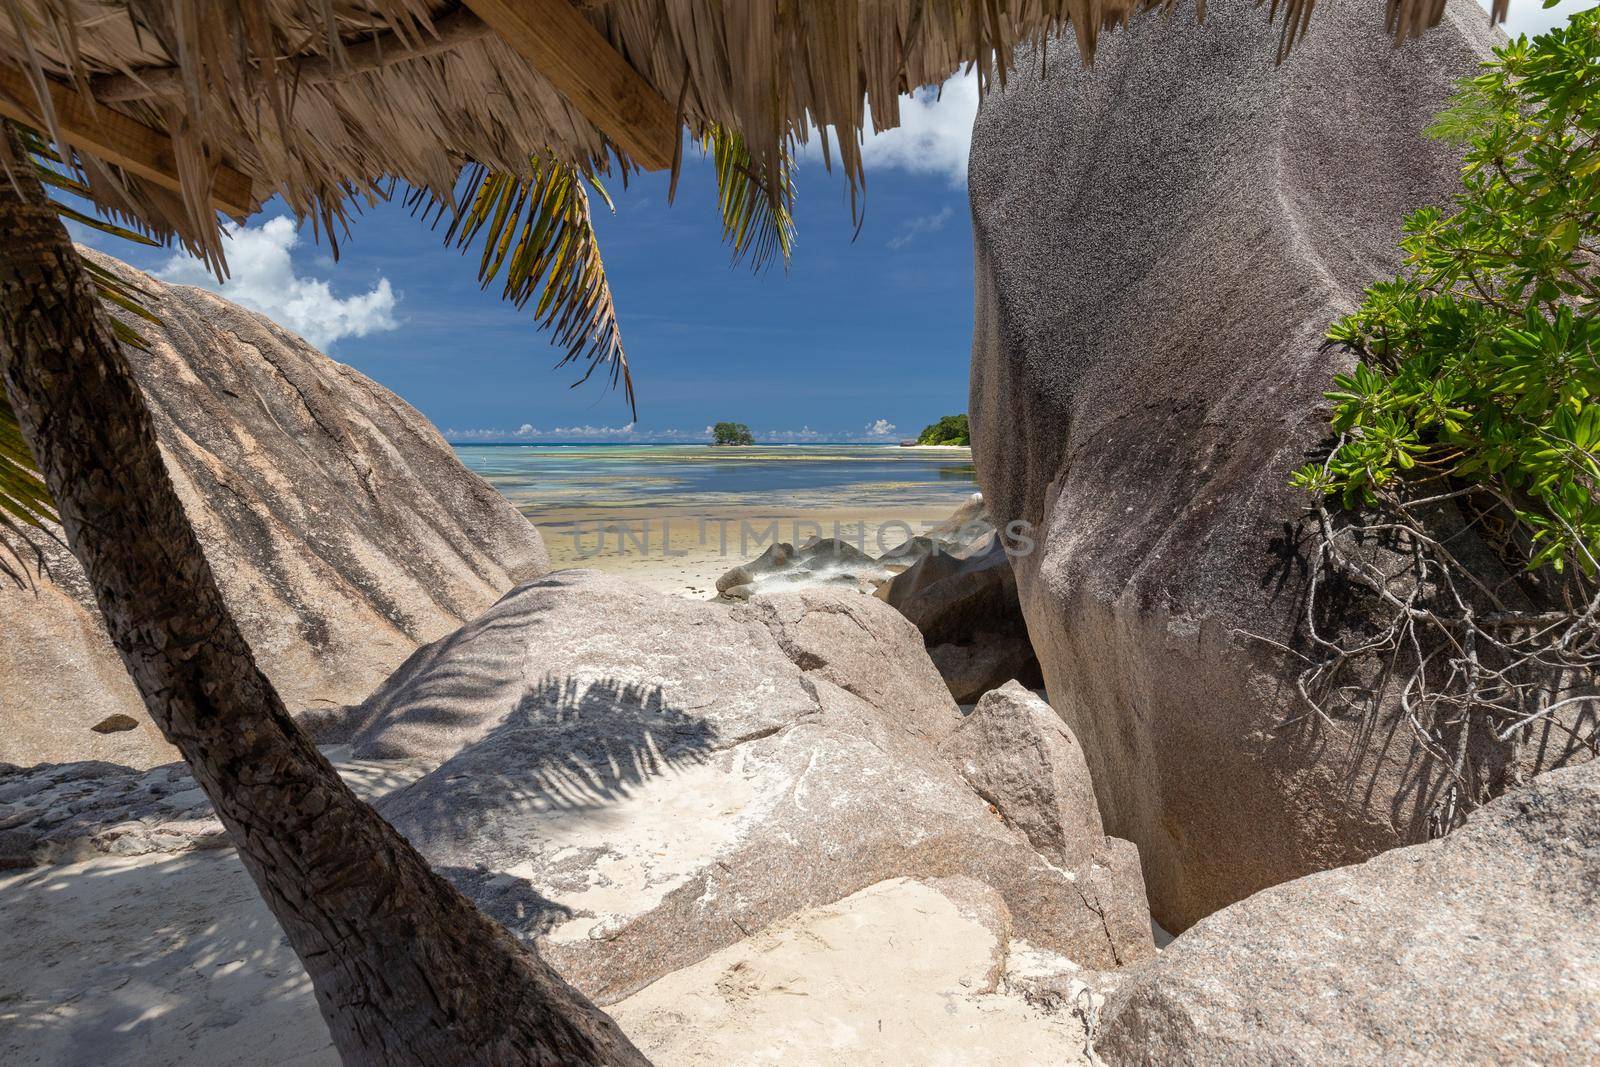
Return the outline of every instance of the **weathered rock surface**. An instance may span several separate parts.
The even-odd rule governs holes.
[[[1203,24],[1151,15],[1106,38],[1092,72],[1065,46],[1019,59],[1005,89],[986,94],[974,133],[969,181],[974,211],[977,303],[970,407],[976,468],[994,522],[1030,522],[1038,547],[1014,560],[1022,607],[1053,704],[1085,747],[1109,832],[1139,843],[1157,919],[1173,931],[1267,886],[1421,839],[1436,775],[1397,716],[1374,724],[1344,718],[1328,728],[1295,706],[1291,664],[1246,633],[1292,643],[1306,573],[1294,539],[1305,501],[1286,483],[1327,430],[1321,397],[1338,357],[1319,351],[1326,324],[1355,305],[1365,285],[1395,269],[1401,217],[1422,205],[1445,202],[1458,185],[1456,157],[1420,132],[1495,41],[1478,6],[1450,0],[1441,27],[1398,50],[1387,46],[1381,18],[1359,0],[1319,3],[1313,27],[1282,67],[1272,65],[1277,32],[1250,3],[1209,4]]]
[[[524,936],[539,937],[546,956],[588,994],[608,1003],[802,908],[836,901],[870,884],[897,877],[971,877],[1001,893],[1021,937],[1089,966],[1111,967],[1153,955],[1134,848],[1116,841],[1074,870],[1050,862],[1001,821],[940,755],[934,743],[959,721],[923,656],[922,679],[883,689],[884,662],[869,655],[849,658],[830,626],[863,643],[882,638],[896,655],[916,653],[915,636],[890,610],[854,592],[811,591],[740,611],[669,597],[596,572],[564,571],[517,589],[459,634],[420,651],[359,710],[348,725],[357,758],[448,756],[437,769],[378,803],[381,812],[490,913]],[[882,707],[854,693],[874,693]]]
[[[1074,861],[1037,848],[974,790],[938,747],[962,722],[909,624],[889,607],[853,591],[810,590],[761,598],[737,608],[676,598],[596,572],[564,571],[516,588],[475,622],[414,654],[368,701],[320,724],[338,764],[441,871],[590,995],[607,1005],[770,928],[746,955],[723,956],[684,982],[717,981],[741,959],[792,958],[798,936],[816,982],[853,975],[807,1010],[818,1025],[856,1026],[888,940],[824,946],[803,931],[858,927],[904,905],[907,911],[884,931],[905,957],[886,995],[911,1013],[900,1027],[828,1039],[865,1049],[898,1047],[947,1009],[949,1041],[1021,1027],[1003,1048],[1043,1049],[1083,1031],[1077,1019],[1045,1010],[1078,1003],[1073,966],[1113,968],[1155,956],[1136,848],[1109,837]],[[241,894],[237,861],[181,766],[141,773],[103,765],[12,770],[0,779],[0,833],[12,863],[45,864],[0,882],[0,923],[53,901],[59,912],[22,923],[27,947],[9,962],[0,997],[33,1020],[34,1034],[5,1039],[54,1063],[81,1063],[113,1046],[170,1062],[201,1062],[229,1039],[250,1044],[238,1062],[327,1055],[324,1032],[311,999],[255,896]],[[139,1021],[183,996],[206,1018],[176,1035]],[[692,1056],[694,1045],[673,1041],[659,1001],[641,1001],[641,1025],[673,1055]],[[711,1049],[738,1031],[737,1014],[697,1016],[692,1032]],[[752,1010],[780,1013],[769,969],[753,964]],[[195,992],[217,966],[215,930],[230,930],[226,978]],[[150,894],[185,901],[151,931]],[[145,962],[125,993],[117,970],[123,949]],[[851,896],[896,879],[916,879],[856,900]]]
[[[974,492],[945,519],[877,557],[881,563],[908,566],[935,548],[961,555],[963,549],[980,541],[994,530],[981,493]]]
[[[1009,680],[1018,679],[1029,685],[1041,684],[1040,670],[1027,637],[1012,566],[1001,537],[992,529],[973,542],[938,544],[885,586],[882,596],[917,626],[924,636],[931,657],[957,702],[970,703]]]
[[[151,350],[127,353],[152,412],[166,463],[231,609],[260,664],[293,710],[359,702],[421,643],[440,638],[480,612],[517,581],[544,573],[548,560],[536,529],[490,487],[464,468],[426,419],[396,396],[265,319],[200,289],[164,284],[94,252],[85,253],[150,293],[149,305],[164,324],[137,323]],[[0,760],[17,764],[92,758],[145,767],[176,758],[146,714],[106,634],[81,570],[63,546],[40,538],[44,570],[35,588],[0,587],[0,715],[5,721]],[[90,727],[118,713],[136,718],[138,729],[100,735]]]
[[[1444,839],[1393,851],[1358,865],[1320,873],[1269,889],[1203,920],[1171,944],[1147,973],[1133,977],[1109,1004],[1097,1048],[1110,1064],[1217,1064],[1498,1063],[1579,1064],[1600,1062],[1600,926],[1593,920],[1600,905],[1600,765],[1552,771],[1473,814],[1464,827]]]
[[[935,551],[924,556],[889,583],[884,599],[909,619],[922,632],[929,646],[967,638],[976,632],[1006,628],[1021,622],[1014,575],[1001,540],[992,532],[974,543],[956,547],[956,551]]]
[[[735,608],[736,617],[755,620],[771,631],[786,656],[809,673],[847,690],[885,714],[906,731],[936,741],[948,735],[961,721],[960,711],[924,650],[922,635],[903,615],[876,599],[847,590],[807,589],[792,592],[761,594],[746,607]]]
[[[640,754],[652,747],[692,759],[696,754],[770,734],[816,710],[816,701],[769,633],[733,618],[725,608],[663,595],[644,585],[594,571],[569,569],[515,589],[482,615],[448,637],[418,650],[362,704],[349,712],[344,727],[322,731],[328,741],[348,738],[358,759],[430,758],[441,763],[499,731],[504,734],[528,725],[557,758],[565,758],[560,744],[594,731],[600,744],[613,737],[623,758],[613,775],[625,789],[659,770],[657,758]]]
[[[757,559],[729,570],[716,582],[720,598],[740,602],[760,594],[807,588],[831,587],[871,592],[895,605],[923,631],[928,652],[956,702],[967,703],[1008,680],[1018,677],[1030,685],[1043,684],[1028,642],[1014,581],[979,494],[974,493],[947,519],[874,558],[852,543],[835,538],[814,539],[797,549],[787,542],[773,545]]]
[[[900,879],[868,887],[836,903],[800,912],[686,969],[665,977],[610,1009],[618,1023],[658,1066],[767,1062],[828,1067],[843,1063],[949,1063],[991,1065],[1087,1063],[1084,1017],[1072,1007],[1095,996],[1064,959],[1058,977],[1070,991],[1064,1004],[1029,997],[1020,972],[1030,960],[1026,945],[1013,946],[1004,902],[988,887],[963,879],[916,881]]]
[[[1104,833],[1091,779],[1080,747],[1070,730],[1046,703],[1016,682],[988,692],[940,749],[976,791],[998,809],[1007,822],[1021,831],[1035,848],[1065,866],[1074,867],[1103,849]]]
[[[944,643],[928,648],[929,657],[953,698],[964,704],[976,703],[984,694],[1011,680],[1025,680],[1029,687],[1042,688],[1042,677],[1037,658],[1027,637],[1018,635],[983,635],[970,644]]]

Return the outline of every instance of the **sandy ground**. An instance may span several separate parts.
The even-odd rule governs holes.
[[[258,1067],[339,1065],[307,978],[232,849],[169,856],[109,857],[22,872],[0,879],[0,923],[8,942],[0,983],[0,1064],[82,1067],[137,1063],[179,1067]],[[639,1046],[658,1064],[1007,1064],[1084,1062],[1084,1024],[1067,1007],[1041,1008],[1014,987],[1039,955],[1020,942],[1002,942],[992,927],[929,885],[902,879],[876,885],[834,904],[805,911],[655,983],[609,1009]],[[1053,956],[1045,969],[1055,973],[1072,964]]]
[[[716,579],[733,567],[759,556],[767,547],[782,540],[798,545],[813,536],[838,536],[875,557],[948,518],[958,505],[950,504],[873,509],[786,510],[637,508],[607,511],[601,519],[594,510],[542,512],[534,517],[546,542],[553,568],[586,567],[630,576],[663,591],[690,598],[714,597]]]
[[[1086,1064],[1087,1035],[1081,1019],[1065,1007],[1046,1011],[1010,988],[1015,972],[1037,965],[1039,954],[1018,942],[1002,941],[991,927],[936,888],[918,881],[898,879],[877,884],[835,903],[802,911],[692,966],[666,976],[610,1009],[619,1024],[659,1067],[724,1064],[814,1067],[853,1064],[977,1067],[981,1065]],[[1073,965],[1054,956],[1051,971]]]
[[[0,928],[6,932],[5,966],[0,972],[0,1064],[99,1067],[110,1064],[219,1065],[238,1067],[339,1064],[304,971],[232,849],[170,856],[112,857],[32,870],[0,880]]]

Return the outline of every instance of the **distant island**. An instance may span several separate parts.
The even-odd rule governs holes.
[[[754,445],[753,435],[746,424],[733,422],[718,422],[713,427],[713,445]]]
[[[970,434],[968,417],[965,413],[942,417],[939,421],[924,428],[916,440],[915,445],[970,446]]]

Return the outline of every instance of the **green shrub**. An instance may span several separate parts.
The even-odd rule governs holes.
[[[1358,354],[1357,368],[1334,378],[1332,428],[1340,436],[1327,461],[1297,471],[1294,484],[1342,499],[1346,506],[1373,505],[1386,492],[1476,487],[1503,503],[1524,530],[1528,565],[1595,572],[1600,550],[1600,329],[1594,310],[1600,285],[1600,13],[1589,11],[1530,42],[1524,37],[1505,45],[1462,90],[1428,133],[1466,145],[1462,188],[1450,212],[1426,207],[1406,219],[1402,273],[1369,289],[1359,309],[1330,328],[1329,342]]]

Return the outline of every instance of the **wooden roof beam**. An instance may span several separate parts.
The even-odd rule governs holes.
[[[643,170],[659,170],[671,167],[679,137],[676,109],[615,50],[609,41],[567,0],[465,0],[466,5],[489,25],[504,42],[542,74],[580,112]]]
[[[168,135],[106,106],[94,106],[87,97],[70,87],[50,79],[47,83],[60,132],[72,147],[117,166],[134,175],[181,195],[182,191],[174,148]],[[0,115],[45,131],[46,123],[36,110],[36,98],[32,82],[20,68],[0,61]],[[213,170],[212,199],[214,206],[233,218],[244,218],[256,208],[250,177],[220,162]]]

